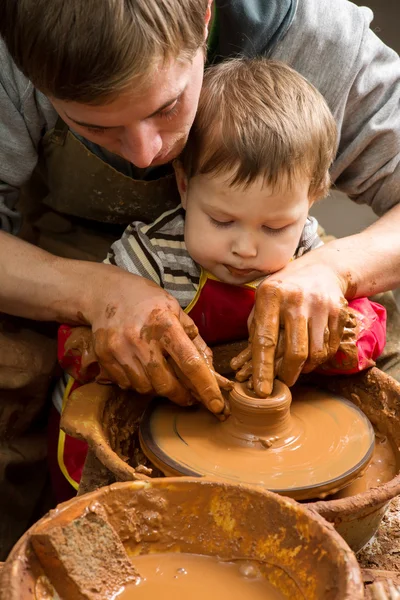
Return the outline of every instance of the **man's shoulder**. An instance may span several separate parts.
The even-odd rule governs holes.
[[[18,68],[10,54],[3,39],[0,36],[0,84],[9,100],[20,113],[24,113],[27,106],[33,105],[41,110],[44,115],[52,115],[55,111],[49,99],[35,88],[32,83]],[[30,112],[28,107],[28,113]]]
[[[274,49],[270,57],[277,60],[281,60],[289,64],[303,75],[320,90],[322,94],[326,96],[329,103],[334,103],[334,97],[341,94],[340,84],[346,85],[357,70],[360,47],[373,16],[372,12],[369,8],[357,6],[347,0],[298,0],[295,16],[285,35]]]

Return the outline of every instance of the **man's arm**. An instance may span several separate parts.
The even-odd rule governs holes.
[[[390,290],[400,286],[400,205],[397,205],[388,212],[377,221],[359,234],[335,240],[304,257],[305,261],[309,261],[307,266],[329,265],[341,282],[341,287],[347,299],[372,295],[381,292]]]
[[[121,381],[122,387],[139,386],[167,397],[179,404],[190,404],[190,393],[181,384],[167,360],[171,358],[186,378],[191,381],[195,394],[212,413],[224,413],[225,405],[215,376],[200,351],[192,341],[198,334],[197,329],[191,319],[184,313],[175,299],[152,282],[126,272],[112,265],[59,258],[1,231],[0,234],[0,311],[39,320],[53,320],[75,324],[88,324],[92,326],[95,352],[104,368],[114,381]]]

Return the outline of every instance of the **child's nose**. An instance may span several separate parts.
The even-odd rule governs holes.
[[[243,258],[253,258],[257,256],[257,247],[256,240],[250,235],[243,235],[236,238],[233,243],[232,248],[232,253]]]

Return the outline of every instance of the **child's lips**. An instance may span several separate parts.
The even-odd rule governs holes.
[[[231,266],[224,264],[225,267],[232,275],[240,277],[241,276],[246,276],[252,273],[257,273],[258,271],[254,269],[238,269]]]

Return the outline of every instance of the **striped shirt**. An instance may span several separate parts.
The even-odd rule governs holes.
[[[115,265],[131,273],[150,279],[175,297],[183,310],[187,307],[195,296],[198,289],[201,272],[201,268],[190,256],[186,248],[184,237],[184,228],[185,212],[182,205],[161,215],[156,221],[149,225],[136,221],[127,227],[122,237],[113,244],[104,262]],[[318,223],[313,217],[308,217],[295,253],[294,258],[298,258],[305,253],[322,245],[322,242],[317,233]]]

